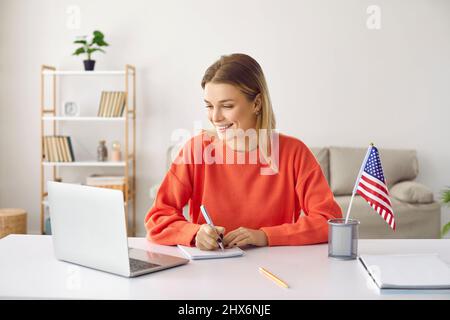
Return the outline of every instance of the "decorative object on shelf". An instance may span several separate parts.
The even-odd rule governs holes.
[[[442,196],[442,202],[448,206],[450,206],[450,187],[447,187],[447,189],[443,191]],[[450,222],[447,223],[447,224],[443,226],[442,231],[442,237],[444,237],[450,230]]]
[[[77,103],[76,103],[72,101],[68,101],[63,104],[62,113],[63,116],[78,116],[80,115],[80,111],[78,106]]]
[[[118,141],[114,141],[112,144],[112,149],[111,160],[114,161],[121,161],[121,147],[119,142]]]
[[[96,51],[99,51],[105,53],[105,51],[99,47],[109,46],[108,42],[105,42],[103,33],[97,30],[92,33],[93,35],[92,40],[89,41],[86,36],[79,37],[78,39],[73,42],[76,44],[81,44],[84,46],[77,48],[73,55],[87,54],[87,60],[83,60],[85,69],[87,71],[94,71],[95,61],[91,59],[91,54]]]
[[[101,162],[106,161],[107,161],[108,157],[108,153],[105,140],[100,140],[97,149],[97,160]]]
[[[98,112],[98,117],[122,117],[124,110],[125,106],[126,96],[125,92],[119,91],[111,91],[113,92],[102,91]]]
[[[75,161],[74,154],[72,147],[71,138],[68,136],[44,136],[44,159],[49,162],[71,162]]]

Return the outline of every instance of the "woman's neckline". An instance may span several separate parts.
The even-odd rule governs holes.
[[[226,147],[229,150],[233,152],[242,154],[245,153],[253,153],[258,152],[258,144],[251,150],[239,150],[232,148],[229,144],[217,137],[217,135],[211,133],[210,131],[204,130],[204,134],[206,134],[210,139],[211,143],[216,143],[216,142],[220,143]]]

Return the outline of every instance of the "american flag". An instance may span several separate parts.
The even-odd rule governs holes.
[[[395,230],[396,226],[393,212],[384,176],[378,151],[376,147],[372,146],[368,157],[358,183],[357,192],[360,195],[371,205],[374,210],[378,212],[383,219],[390,225],[393,230]]]

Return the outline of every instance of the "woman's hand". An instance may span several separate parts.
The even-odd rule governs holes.
[[[224,243],[226,248],[230,248],[236,246],[240,247],[245,245],[266,246],[268,245],[268,240],[266,234],[261,230],[257,230],[241,227],[234,230],[227,234],[224,239]]]
[[[218,242],[222,241],[224,232],[225,232],[225,227],[216,226],[214,231],[214,228],[207,224],[203,224],[198,231],[195,238],[195,246],[202,250],[214,250],[219,247]]]

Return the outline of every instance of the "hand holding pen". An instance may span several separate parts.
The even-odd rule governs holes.
[[[224,250],[223,241],[223,235],[225,231],[225,228],[220,226],[214,226],[211,219],[208,214],[205,207],[201,205],[201,210],[207,224],[203,224],[198,231],[195,240],[195,244],[199,249],[204,250],[214,250],[220,247],[222,251]]]

